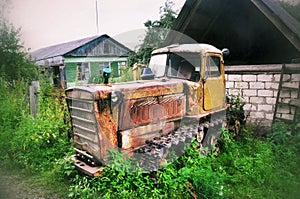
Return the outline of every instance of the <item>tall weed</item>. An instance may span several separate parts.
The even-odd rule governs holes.
[[[27,111],[23,111],[22,108],[23,100],[25,95],[20,95],[19,91],[16,87],[5,99],[8,107],[14,107],[13,112],[6,113],[5,118],[4,132],[1,133],[1,150],[6,154],[8,154],[6,161],[19,167],[22,168],[33,171],[42,170],[46,170],[52,167],[56,159],[62,158],[69,149],[70,148],[70,144],[67,138],[67,133],[69,129],[69,125],[66,121],[66,111],[64,101],[62,101],[56,96],[54,92],[48,92],[52,89],[44,88],[41,89],[40,100],[40,112],[36,118],[33,118]],[[5,109],[1,107],[1,111],[5,111]]]

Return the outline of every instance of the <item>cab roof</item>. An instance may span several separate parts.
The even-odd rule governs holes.
[[[209,53],[207,52],[213,53],[217,53],[221,54],[222,53],[221,50],[220,50],[213,46],[208,44],[202,44],[196,43],[198,44],[175,44],[171,45],[161,48],[157,49],[152,52],[152,55],[157,54],[170,52],[175,53],[187,52],[196,53]]]

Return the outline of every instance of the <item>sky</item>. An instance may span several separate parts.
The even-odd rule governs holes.
[[[160,13],[160,7],[164,5],[165,0],[11,0],[8,13],[8,18],[16,28],[21,28],[21,37],[25,47],[31,51],[44,47],[96,35],[108,34],[109,36],[114,38],[126,45],[132,45],[142,39],[141,35],[144,30],[144,23],[148,20],[155,20],[159,19]],[[173,10],[180,10],[186,0],[172,0],[175,4]],[[98,23],[99,31],[97,31],[96,14],[96,4],[98,8]]]

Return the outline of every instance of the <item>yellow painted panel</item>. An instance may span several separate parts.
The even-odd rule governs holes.
[[[205,110],[209,110],[217,108],[223,107],[225,102],[225,88],[223,79],[220,77],[216,77],[218,78],[208,78],[204,84],[204,108]]]

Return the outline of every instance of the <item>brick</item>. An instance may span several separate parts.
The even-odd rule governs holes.
[[[244,81],[253,82],[257,81],[257,76],[255,75],[242,75],[242,80]]]
[[[265,87],[265,83],[263,82],[250,82],[250,88],[253,89],[264,89]]]
[[[284,86],[292,88],[298,88],[299,86],[299,82],[284,82],[283,85]]]
[[[262,104],[258,104],[258,109],[256,110],[260,111],[271,112],[273,111],[273,106],[272,105]]]
[[[296,90],[292,90],[294,91],[291,91],[291,98],[296,99],[298,98],[298,92]]]
[[[268,104],[275,105],[276,103],[276,98],[272,97],[266,97],[266,103]]]
[[[294,81],[300,81],[300,74],[292,74],[291,80]]]
[[[260,119],[265,118],[265,114],[262,112],[251,112],[250,114],[250,118],[256,119]]]
[[[273,79],[274,82],[279,82],[280,80],[280,74],[274,74]]]
[[[265,89],[278,89],[279,85],[279,83],[270,82],[266,82],[265,85]]]
[[[265,98],[263,97],[250,97],[250,103],[256,104],[260,104],[265,103]]]
[[[234,88],[234,82],[226,82],[226,88]]]
[[[274,114],[272,113],[266,113],[265,115],[265,119],[269,120],[273,120],[273,118]]]
[[[283,81],[290,81],[291,77],[290,75],[286,74],[284,74],[283,77]]]
[[[282,90],[280,93],[280,97],[285,98],[290,98],[291,96],[291,92],[288,90]]]
[[[282,118],[285,119],[289,120],[293,120],[293,115],[291,114],[282,114]]]
[[[241,81],[242,80],[241,75],[228,75],[228,81]]]
[[[258,96],[264,96],[269,97],[273,97],[274,93],[272,90],[258,90]]]
[[[290,111],[289,107],[278,107],[277,109],[277,113],[288,114],[290,113]]]
[[[287,103],[289,103],[291,99],[289,98],[280,98],[280,102]]]
[[[257,110],[257,106],[252,104],[245,104],[243,108],[244,108],[245,111],[256,111]]]
[[[245,103],[249,103],[250,102],[249,99],[250,101],[249,97],[245,96],[243,96],[243,100]]]
[[[257,90],[254,90],[247,89],[243,90],[243,96],[257,96]]]
[[[231,95],[237,95],[241,93],[240,89],[236,89],[234,88],[232,89],[228,89],[228,94]]]
[[[259,121],[259,125],[262,126],[271,127],[272,123],[272,120],[269,120],[266,119]]]
[[[273,79],[273,75],[268,75],[262,74],[257,76],[259,77],[258,78],[257,77],[258,81],[264,82],[268,82],[266,81],[271,82]]]
[[[293,116],[295,114],[296,108],[294,107],[290,107],[291,109],[290,108],[290,112]]]
[[[235,82],[235,88],[237,88],[248,89],[249,87],[248,82]]]

